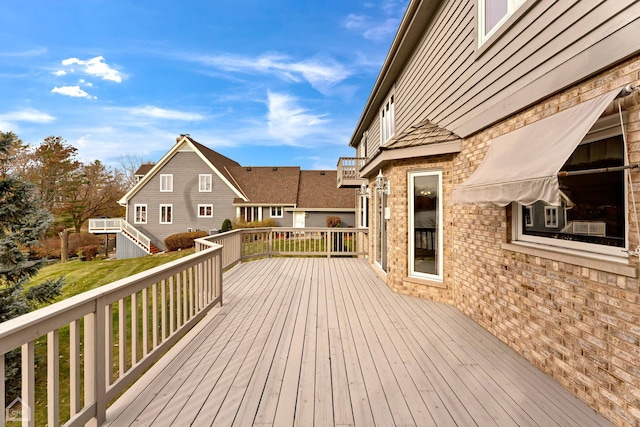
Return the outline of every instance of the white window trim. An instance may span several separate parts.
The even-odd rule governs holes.
[[[394,136],[395,132],[395,99],[393,90],[390,95],[386,98],[380,109],[379,113],[380,121],[380,138],[381,146],[385,144]]]
[[[512,243],[538,246],[542,248],[547,247],[557,251],[575,254],[583,253],[587,256],[615,257],[619,259],[621,257],[628,258],[629,240],[629,209],[625,209],[625,244],[622,248],[575,241],[548,238],[524,234],[522,216],[522,210],[524,206],[518,203],[512,203],[512,235],[515,236]],[[592,142],[621,134],[619,117],[616,113],[596,121],[596,123],[581,142],[583,144]],[[628,196],[629,192],[628,185],[628,171],[624,171],[625,208],[629,203]],[[624,164],[627,165],[627,148],[626,143],[623,147]],[[623,119],[626,124],[627,113],[623,111]]]
[[[160,192],[173,192],[173,174],[160,174]],[[163,185],[165,182],[166,179],[167,186],[165,188]]]
[[[526,209],[528,212],[528,222],[525,223],[525,226],[529,226],[530,227],[534,225],[534,217],[533,219],[534,212],[532,206],[524,206],[523,209]]]
[[[358,228],[368,228],[369,218],[369,196],[365,195],[359,195],[358,218]]]
[[[199,174],[199,192],[212,192],[212,174]],[[203,183],[205,184],[203,187]]]
[[[486,0],[477,0],[478,10],[477,22],[479,47],[488,40],[502,28],[509,19],[527,0],[507,0],[507,12],[495,25],[487,34],[485,26],[486,20]]]
[[[148,213],[147,204],[134,204],[134,224],[147,224]],[[139,221],[138,218],[138,208],[140,208],[144,210],[144,221]]]
[[[172,224],[173,222],[173,205],[171,204],[160,204],[159,207],[159,224]],[[163,208],[169,208],[171,213],[170,217],[171,215],[170,221],[163,221]]]
[[[283,212],[284,210],[282,206],[272,206],[269,211],[270,213],[270,218],[283,218]],[[276,213],[275,216],[273,210],[275,209],[279,209],[279,214]]]
[[[559,208],[556,206],[545,206],[545,227],[548,228],[558,228],[558,214]]]
[[[198,217],[201,218],[213,218],[213,204],[198,204]],[[202,215],[201,212],[201,208],[210,208],[211,210],[211,214],[209,215]]]
[[[431,170],[429,171],[413,171],[408,173],[408,194],[407,194],[409,210],[409,234],[408,238],[409,244],[409,277],[427,279],[436,282],[443,282],[444,274],[443,270],[444,266],[443,237],[443,202],[442,197],[443,193],[442,184],[443,179],[441,170]],[[433,175],[438,176],[438,193],[440,196],[438,207],[437,245],[438,254],[437,259],[438,264],[437,268],[438,274],[431,274],[415,271],[415,240],[413,233],[415,228],[414,217],[414,178],[420,176],[431,176]]]

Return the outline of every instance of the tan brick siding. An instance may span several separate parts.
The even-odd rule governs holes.
[[[640,57],[630,60],[575,86],[464,140],[462,152],[457,155],[396,161],[382,169],[393,185],[389,201],[393,217],[388,222],[388,270],[386,278],[389,287],[397,292],[452,304],[520,353],[531,362],[619,426],[640,426],[640,299],[638,279],[601,271],[588,266],[558,262],[551,253],[545,258],[502,248],[511,238],[511,207],[452,205],[452,189],[466,179],[482,161],[493,138],[624,85],[640,83]],[[407,175],[409,171],[433,169],[443,170],[444,232],[444,283],[439,287],[408,280],[408,210]],[[640,161],[640,94],[623,99],[623,107],[627,112],[627,147],[631,163]],[[628,208],[629,240],[631,250],[638,246],[635,212],[630,192]],[[635,189],[634,195],[640,209],[640,171],[634,170],[631,174]],[[370,257],[373,262],[374,222],[370,217]],[[632,263],[637,263],[637,257],[630,257]],[[615,113],[611,107],[605,114]]]

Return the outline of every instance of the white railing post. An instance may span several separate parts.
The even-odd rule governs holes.
[[[47,334],[47,403],[48,421],[47,426],[54,427],[59,426],[59,374],[59,330],[55,329]]]
[[[30,427],[35,426],[35,341],[30,341],[22,345],[22,364],[21,368],[22,372],[22,395],[21,399],[22,403],[22,427]]]

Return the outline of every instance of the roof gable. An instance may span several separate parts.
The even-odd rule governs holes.
[[[126,205],[128,201],[141,189],[180,151],[189,150],[194,152],[203,159],[206,163],[229,187],[233,191],[241,198],[247,198],[234,183],[233,178],[227,170],[227,166],[239,166],[238,163],[208,148],[192,139],[189,135],[180,135],[175,145],[154,165],[146,173],[118,202],[122,205]]]

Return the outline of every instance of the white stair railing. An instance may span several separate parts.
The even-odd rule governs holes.
[[[98,218],[89,220],[89,233],[107,233],[111,232],[114,233],[121,232],[136,244],[146,251],[147,253],[151,253],[151,242],[149,238],[129,223],[123,218]]]

